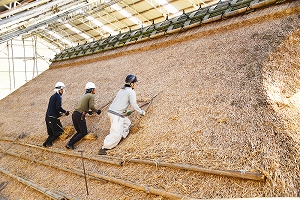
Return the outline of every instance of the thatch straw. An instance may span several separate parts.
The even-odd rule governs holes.
[[[64,127],[64,131],[59,137],[60,139],[64,141],[65,140],[71,136],[75,133],[75,128],[73,126],[69,125]]]
[[[55,63],[46,71],[4,99],[0,101],[0,110],[9,110],[14,115],[0,115],[0,135],[14,140],[20,132],[30,133],[21,142],[32,144],[42,144],[47,135],[44,119],[45,111],[55,81],[62,80],[66,84],[68,91],[63,97],[63,108],[73,110],[84,91],[84,86],[88,80],[96,83],[95,103],[98,108],[110,101],[124,84],[124,79],[128,73],[135,73],[140,81],[135,89],[139,103],[162,91],[155,99],[143,117],[135,112],[130,116],[133,126],[129,135],[122,143],[107,153],[111,156],[120,157],[124,161],[134,159],[160,161],[168,163],[187,163],[194,166],[205,166],[205,169],[242,170],[249,172],[260,172],[267,177],[266,182],[212,175],[173,168],[157,167],[150,165],[129,163],[121,167],[116,165],[89,160],[86,165],[91,171],[164,191],[172,192],[203,199],[289,196],[299,197],[300,161],[299,133],[300,127],[299,90],[300,86],[299,65],[300,40],[299,25],[300,2],[296,0],[276,5],[240,16],[208,24],[180,33],[126,46],[99,54]],[[82,196],[86,193],[68,181],[79,182],[83,180],[66,172],[59,173],[61,177],[51,178],[59,171],[36,165],[2,155],[0,165],[23,174],[38,183],[53,188],[59,187],[67,193]],[[87,117],[88,132],[97,134],[98,140],[81,140],[76,147],[84,151],[86,155],[96,155],[110,129],[110,123],[106,113],[107,107],[100,114]],[[43,158],[71,167],[75,165],[80,166],[79,157],[65,156],[65,141],[57,140],[49,150],[42,151],[29,146],[15,145],[9,151],[16,151],[29,156]],[[126,199],[154,199],[155,195],[147,195],[143,192],[109,183],[91,186],[98,193],[90,195],[90,199],[98,199],[102,197]],[[73,124],[70,115],[60,118],[63,125]],[[37,91],[42,91],[37,99],[27,94],[33,94]],[[47,185],[43,180],[45,176],[53,181]],[[3,191],[12,190],[10,183]],[[36,167],[38,171],[34,174],[31,169]],[[62,154],[52,153],[60,150]],[[8,198],[13,195],[5,193]],[[6,142],[5,148],[11,143]],[[100,159],[109,159],[96,156]]]

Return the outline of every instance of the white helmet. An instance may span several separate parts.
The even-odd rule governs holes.
[[[96,87],[94,83],[92,82],[88,82],[85,87],[86,90],[93,89],[97,88]]]
[[[55,86],[55,89],[64,89],[65,87],[64,83],[62,82],[57,82]]]

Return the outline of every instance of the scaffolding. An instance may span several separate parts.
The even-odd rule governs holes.
[[[48,69],[51,62],[48,60],[52,58],[56,52],[55,51],[39,41],[37,36],[33,36],[26,38],[19,38],[10,40],[0,46],[0,60],[1,64],[0,67],[0,74],[1,78],[0,83],[0,100],[6,96],[37,76],[44,71]]]

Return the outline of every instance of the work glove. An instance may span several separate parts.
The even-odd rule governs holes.
[[[127,110],[126,112],[126,116],[130,116],[131,115],[133,111],[131,110]]]
[[[67,116],[71,113],[68,111],[66,111],[65,114]]]
[[[91,111],[90,109],[88,112],[89,115],[92,115],[93,113],[92,109]]]
[[[101,110],[98,110],[96,112],[99,116],[101,112]]]
[[[141,115],[144,116],[145,116],[146,112],[143,110],[142,109]]]

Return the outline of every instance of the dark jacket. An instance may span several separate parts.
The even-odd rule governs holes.
[[[60,117],[60,112],[63,113],[64,113],[67,111],[62,108],[62,96],[60,94],[56,93],[54,94],[50,97],[47,110],[46,115],[48,116],[57,118]]]

